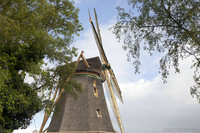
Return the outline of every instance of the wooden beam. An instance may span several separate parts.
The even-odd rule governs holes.
[[[87,68],[90,68],[90,66],[84,56],[83,56],[83,53],[81,54],[82,59],[85,65]],[[83,52],[83,51],[82,51]]]

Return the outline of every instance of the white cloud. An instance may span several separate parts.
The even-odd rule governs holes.
[[[200,107],[196,99],[191,97],[189,88],[193,83],[192,76],[193,72],[190,68],[190,62],[191,58],[184,61],[181,61],[180,66],[181,70],[182,70],[181,74],[174,74],[171,69],[170,75],[168,79],[168,84],[163,84],[159,75],[152,80],[146,80],[142,79],[135,82],[125,83],[121,83],[120,85],[122,89],[124,101],[124,105],[119,104],[120,110],[122,117],[125,129],[127,133],[135,132],[138,133],[154,133],[163,132],[164,128],[184,128],[189,129],[194,128],[199,130],[200,117],[199,115]],[[116,123],[114,123],[114,126],[117,127]]]

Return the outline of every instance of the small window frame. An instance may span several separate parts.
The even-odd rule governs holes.
[[[97,117],[101,117],[102,119],[102,114],[100,109],[98,108],[96,111]]]
[[[96,86],[96,80],[94,78],[93,83],[93,92],[96,98],[97,96],[98,98],[98,90]]]

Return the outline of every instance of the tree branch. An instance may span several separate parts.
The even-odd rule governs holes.
[[[141,28],[150,28],[163,27],[176,27],[178,26],[168,25],[145,25],[138,27]]]
[[[1,7],[2,9],[9,5],[11,1],[11,0],[9,2]]]
[[[37,91],[38,90],[45,86],[47,84],[44,84],[40,86],[40,87],[33,89]]]
[[[170,6],[167,10],[163,2],[163,0],[161,0],[161,3],[163,7],[167,14],[168,14],[169,18],[171,18],[172,22],[176,24],[177,24],[177,25],[179,28],[184,30],[187,35],[189,35],[190,38],[196,43],[200,45],[200,44],[199,40],[195,37],[194,38],[194,34],[190,31],[188,29],[184,28],[182,24],[175,19],[171,14],[170,10]]]
[[[31,10],[28,14],[27,12],[27,15],[19,20],[19,22],[20,22],[28,17],[32,12]]]
[[[194,56],[197,61],[200,62],[200,58],[199,58],[194,54],[196,53],[193,53],[187,50],[183,47],[182,48],[183,50],[190,55]]]

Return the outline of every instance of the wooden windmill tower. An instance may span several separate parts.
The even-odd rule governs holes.
[[[121,133],[124,133],[124,131],[120,115],[115,96],[117,96],[122,102],[121,92],[117,81],[113,71],[110,65],[103,49],[100,33],[97,20],[97,15],[94,9],[97,31],[90,17],[90,21],[94,35],[95,40],[99,50],[101,56],[101,60],[97,57],[85,59],[81,53],[82,60],[78,62],[75,77],[74,77],[78,82],[82,84],[82,92],[77,99],[72,98],[64,91],[62,95],[57,104],[59,111],[54,113],[50,124],[47,131],[49,132],[76,133],[114,133],[114,131],[110,118],[106,102],[102,83],[104,83],[105,92],[107,93],[108,101],[109,101],[115,117],[119,126]]]

